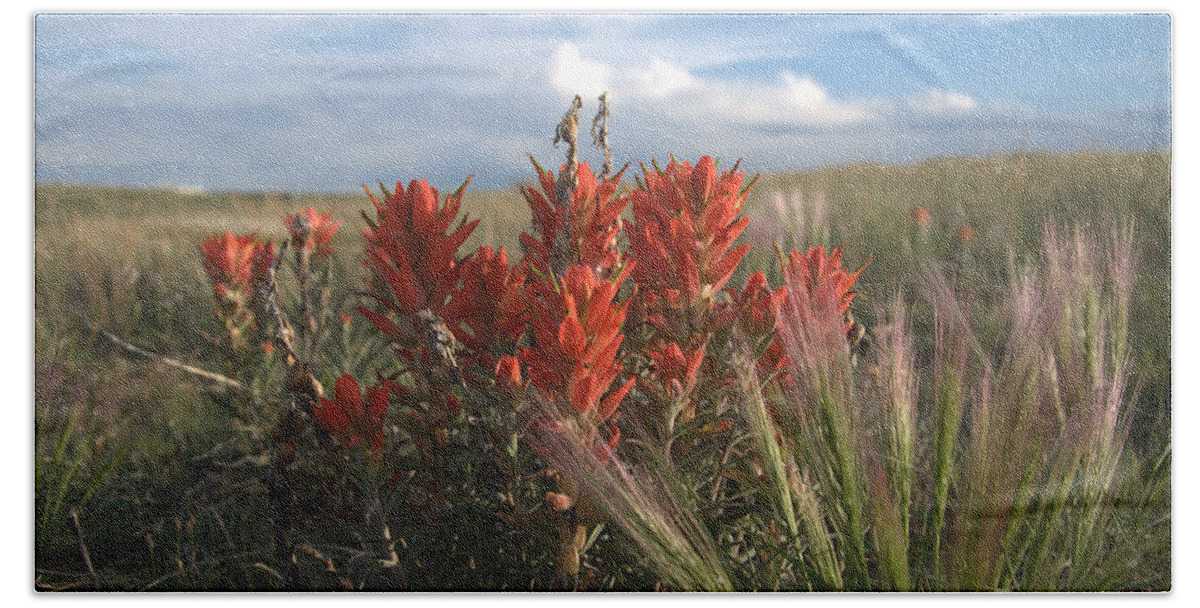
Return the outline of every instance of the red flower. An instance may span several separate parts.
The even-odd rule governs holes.
[[[781,369],[787,364],[787,357],[775,335],[779,320],[781,308],[787,297],[787,287],[772,291],[769,287],[762,272],[756,272],[749,277],[746,286],[741,293],[733,293],[737,315],[738,326],[758,354],[757,364],[761,372],[769,374]]]
[[[533,347],[520,349],[520,359],[526,364],[530,382],[543,394],[560,396],[593,427],[611,417],[632,385],[633,377],[610,393],[609,388],[624,368],[617,354],[623,339],[622,328],[628,303],[618,304],[614,300],[620,285],[632,270],[632,262],[616,278],[600,280],[588,266],[571,266],[560,284],[553,280],[531,284],[528,289],[535,340]]]
[[[653,365],[654,382],[643,382],[641,386],[661,401],[669,401],[673,399],[682,399],[689,395],[696,385],[700,366],[704,359],[707,344],[684,350],[677,344],[672,342],[659,349],[648,353]]]
[[[975,231],[969,226],[962,226],[957,231],[956,235],[959,241],[965,243],[976,239],[977,235]]]
[[[344,325],[348,325],[352,323],[352,316],[344,313],[339,315],[340,322]]]
[[[469,178],[456,192],[446,197],[443,205],[438,205],[438,192],[423,180],[411,182],[407,191],[398,182],[393,194],[382,188],[386,198],[382,202],[367,191],[377,210],[377,222],[364,230],[366,255],[365,265],[373,272],[368,282],[368,294],[383,306],[384,311],[360,310],[379,330],[395,340],[402,341],[411,336],[411,328],[398,327],[385,313],[389,310],[399,315],[412,318],[417,312],[427,309],[437,316],[458,284],[461,265],[457,251],[478,224],[478,220],[468,222],[465,217],[451,230],[460,208],[462,192],[469,182]]]
[[[520,391],[523,386],[519,360],[514,356],[501,356],[495,368],[496,386],[506,392],[510,392],[515,393]]]
[[[258,282],[265,279],[266,273],[275,258],[275,244],[259,242],[257,235],[236,235],[228,231],[222,236],[213,236],[200,245],[204,256],[203,265],[218,291],[240,291],[244,288],[251,288]]]
[[[840,261],[841,247],[835,248],[827,256],[823,246],[809,247],[805,255],[793,250],[785,257],[781,252],[780,257],[787,292],[779,317],[780,339],[794,370],[798,366],[805,369],[817,367],[828,368],[848,347],[847,334],[853,326],[846,315],[854,295],[852,288],[862,268],[852,273],[843,268]]]
[[[333,211],[327,214],[320,214],[311,206],[302,211],[284,218],[284,223],[290,233],[293,246],[311,251],[316,251],[318,256],[323,257],[332,254],[334,250],[328,243],[341,225],[341,220],[333,221]]]
[[[371,458],[377,461],[382,457],[384,440],[383,423],[388,404],[388,396],[392,386],[387,380],[379,387],[367,387],[365,404],[359,385],[351,375],[347,374],[338,378],[335,383],[333,402],[322,397],[318,406],[314,407],[313,413],[318,422],[337,440],[347,447],[353,447],[361,440],[367,440],[369,444],[368,450]]]
[[[661,297],[677,291],[684,303],[713,298],[725,284],[748,249],[748,245],[730,248],[750,220],[738,217],[753,184],[741,191],[744,174],[735,168],[719,175],[712,157],[703,156],[694,167],[690,163],[672,160],[665,170],[656,167],[653,171],[643,167],[644,178],[630,197],[633,203],[634,226],[629,230],[630,248],[639,264],[634,277],[640,287]]]
[[[918,227],[924,228],[930,225],[931,219],[931,214],[928,209],[922,206],[917,206],[913,212],[913,223]]]
[[[450,226],[458,216],[463,191],[470,179],[456,192],[446,197],[444,204],[439,207],[437,190],[430,187],[425,180],[411,182],[406,192],[398,182],[394,193],[390,194],[381,202],[368,192],[377,210],[378,224],[363,231],[367,239],[368,266],[390,287],[391,294],[381,294],[381,301],[394,306],[400,312],[414,313],[427,308],[438,313],[458,281],[459,261],[456,257],[458,250],[478,224],[478,220],[467,222],[465,216],[452,231]]]
[[[842,267],[840,257],[843,250],[842,246],[832,249],[827,256],[823,246],[809,247],[805,254],[801,254],[795,250],[790,251],[786,259],[781,254],[780,259],[785,280],[787,284],[789,299],[806,297],[819,306],[833,310],[839,315],[844,315],[849,308],[854,295],[852,288],[857,278],[865,266],[851,273]]]
[[[530,207],[533,225],[537,235],[521,234],[519,238],[526,251],[525,262],[544,276],[552,269],[559,273],[568,265],[582,265],[594,269],[603,277],[619,263],[620,257],[615,238],[620,229],[619,217],[629,201],[626,196],[616,196],[616,190],[624,170],[616,175],[599,182],[586,162],[578,163],[577,186],[570,202],[559,201],[556,192],[556,178],[554,172],[543,170],[534,160],[534,165],[538,172],[541,192],[524,186],[521,190]],[[565,223],[568,234],[562,234]]]
[[[480,247],[472,257],[464,261],[461,268],[462,286],[452,294],[441,314],[460,343],[468,350],[462,361],[472,363],[485,372],[494,369],[499,355],[515,352],[514,344],[527,325],[528,315],[522,293],[526,278],[517,268],[509,266],[506,251],[502,247],[497,254],[489,247]]]

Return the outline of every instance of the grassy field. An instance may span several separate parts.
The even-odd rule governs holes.
[[[263,444],[266,425],[248,421],[225,391],[183,373],[130,358],[81,320],[82,316],[137,346],[219,373],[235,374],[207,337],[221,333],[210,307],[211,288],[200,262],[198,243],[227,229],[283,241],[283,216],[302,208],[333,209],[344,224],[332,242],[337,251],[331,315],[354,314],[363,278],[360,210],[373,213],[366,195],[203,193],[38,184],[35,205],[35,266],[36,578],[42,589],[277,589],[280,583],[270,551],[267,497],[253,446]],[[878,312],[898,294],[912,305],[913,334],[930,336],[931,318],[915,297],[934,271],[944,271],[975,304],[974,326],[985,341],[1001,340],[1007,327],[992,314],[1016,269],[1040,256],[1046,224],[1066,235],[1077,228],[1101,238],[1131,224],[1139,264],[1130,313],[1131,361],[1136,399],[1126,458],[1133,478],[1169,448],[1171,396],[1171,155],[1165,152],[1132,153],[1022,154],[976,159],[951,158],[900,166],[865,164],[762,176],[746,206],[751,225],[740,239],[753,246],[729,285],[743,285],[752,271],[765,270],[772,285],[780,284],[772,241],[784,249],[845,243],[844,261],[851,269],[871,259],[858,281],[855,313],[869,328],[880,322]],[[516,235],[529,227],[529,209],[518,192],[468,192],[463,210],[483,221],[463,250],[486,244],[519,252]],[[332,354],[317,378],[328,388],[342,372],[368,377],[387,352],[375,352],[368,325],[359,317],[324,338]],[[1162,589],[1170,587],[1169,499],[1164,537],[1118,587]],[[282,371],[263,364],[262,383],[278,382]],[[918,337],[917,357],[933,348]],[[458,184],[434,184],[447,193]],[[344,585],[332,574],[328,586]]]

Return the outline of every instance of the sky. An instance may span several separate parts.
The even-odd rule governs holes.
[[[533,176],[530,154],[547,167],[561,164],[564,152],[551,144],[555,126],[576,93],[583,95],[583,141],[600,93],[608,90],[611,106],[610,141],[617,162],[709,155],[738,160],[750,171],[797,169],[862,161],[896,163],[950,155],[984,155],[1023,149],[1159,149],[1172,147],[1172,18],[1165,14],[320,14],[43,14],[34,20],[34,127],[36,180],[43,181],[224,190],[353,191],[361,184],[427,177],[435,187],[453,188],[473,173],[476,187],[503,188]],[[581,156],[597,165],[603,155],[587,146]]]

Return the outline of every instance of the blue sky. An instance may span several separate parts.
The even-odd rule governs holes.
[[[546,165],[561,162],[561,152],[550,145],[554,127],[576,91],[584,95],[584,126],[596,110],[595,96],[608,89],[612,103],[611,138],[617,161],[709,154],[744,160],[753,172],[861,161],[904,162],[951,154],[986,154],[1023,147],[1054,150],[1167,148],[1171,145],[1171,21],[1167,15],[721,14],[151,15],[40,15],[35,22],[35,167],[38,180],[219,189],[351,191],[363,183],[427,177],[438,187],[454,187],[471,173],[480,187],[504,187],[531,175],[530,152]]]

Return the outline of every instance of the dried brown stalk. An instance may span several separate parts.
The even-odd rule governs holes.
[[[84,541],[80,523],[75,507],[73,505],[70,510],[69,514],[74,531],[76,535],[82,557],[87,570],[93,582],[94,586],[98,589],[100,588],[100,580],[94,568],[91,560],[89,551]]]
[[[604,152],[604,163],[599,178],[601,182],[606,179],[613,173],[613,160],[608,139],[608,122],[610,111],[607,99],[608,92],[606,91],[598,97],[600,104],[597,113],[592,122],[591,133],[593,140],[593,145]]]
[[[186,364],[176,359],[156,354],[145,350],[124,340],[100,326],[79,311],[72,308],[67,309],[81,320],[89,329],[98,333],[129,354],[142,359],[147,359],[160,366],[180,370],[195,376],[226,386],[250,393],[254,393],[253,389],[229,377]]]
[[[568,211],[560,231],[555,240],[551,258],[551,270],[557,275],[561,276],[565,274],[566,268],[571,262],[570,248],[571,220],[569,210],[574,193],[578,186],[578,141],[579,111],[582,107],[582,98],[576,94],[570,107],[556,128],[554,142],[556,146],[560,140],[567,143],[566,155],[567,159],[565,166],[558,176],[555,187],[555,196],[559,205]]]

